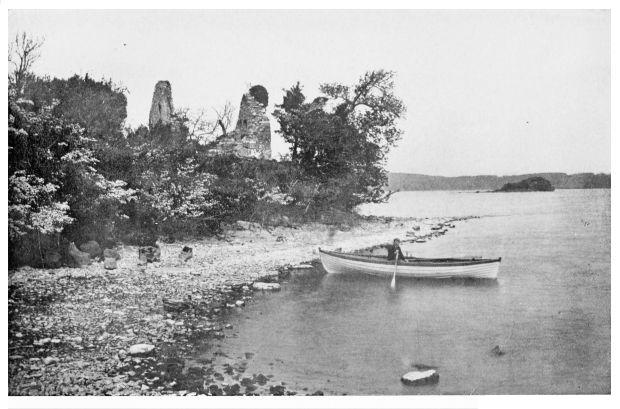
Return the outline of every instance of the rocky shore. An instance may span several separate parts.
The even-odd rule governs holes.
[[[265,229],[256,224],[242,221],[230,227],[222,237],[187,243],[161,244],[161,261],[139,266],[137,247],[123,246],[118,249],[121,256],[116,270],[105,270],[102,262],[79,268],[39,269],[23,268],[9,272],[9,395],[236,395],[255,394],[266,395],[323,394],[319,391],[288,390],[284,381],[275,379],[269,374],[247,374],[246,368],[253,355],[242,351],[235,357],[222,356],[215,345],[227,337],[235,336],[235,329],[225,320],[232,309],[244,308],[251,302],[254,291],[279,290],[277,282],[291,274],[300,263],[316,263],[318,246],[332,249],[376,251],[376,245],[400,237],[407,241],[419,241],[442,235],[460,219],[369,219],[346,231],[318,224],[294,228]],[[191,360],[204,345],[211,349],[213,359]],[[193,257],[185,262],[177,257],[185,246],[193,247]]]

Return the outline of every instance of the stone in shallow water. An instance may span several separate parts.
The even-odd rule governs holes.
[[[496,345],[491,351],[492,354],[496,356],[503,356],[505,353],[501,348],[499,345]]]
[[[280,290],[280,284],[276,283],[275,283],[274,283],[255,282],[254,284],[253,282],[253,287],[255,290],[270,291],[276,291]]]
[[[300,264],[292,266],[292,269],[313,269],[314,267],[313,265],[309,264]]]
[[[435,369],[416,369],[416,370],[409,372],[405,374],[401,377],[401,381],[406,384],[415,386],[420,385],[435,383],[439,382],[439,375]]]

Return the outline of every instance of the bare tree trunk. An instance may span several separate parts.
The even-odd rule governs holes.
[[[220,119],[218,119],[218,125],[221,127],[222,131],[222,135],[225,136],[227,135],[226,127],[222,120]]]
[[[8,62],[14,66],[13,70],[9,76],[9,83],[13,83],[18,98],[23,94],[27,76],[34,63],[40,56],[39,51],[43,44],[43,39],[33,39],[24,32],[16,35],[14,40],[9,45]]]
[[[297,138],[295,138],[292,150],[292,157],[291,155],[292,160],[296,160],[298,155],[297,153],[298,147],[298,142]]]
[[[37,232],[37,241],[39,254],[42,265],[44,261],[41,245],[41,237],[40,232]]]

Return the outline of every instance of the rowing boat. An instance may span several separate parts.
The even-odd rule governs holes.
[[[488,279],[497,279],[501,258],[493,259],[471,258],[423,258],[407,257],[405,261],[399,260],[396,275],[400,277],[423,278],[465,278]],[[395,262],[384,257],[357,255],[319,249],[320,257],[324,269],[329,273],[358,273],[390,277],[395,272]]]

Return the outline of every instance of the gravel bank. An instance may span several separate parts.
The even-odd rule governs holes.
[[[417,238],[438,235],[436,225],[457,219],[393,220],[365,221],[347,232],[319,224],[312,224],[297,228],[278,228],[267,230],[246,222],[241,228],[227,230],[223,238],[170,244],[161,243],[162,261],[139,267],[137,247],[125,246],[119,249],[122,257],[116,270],[104,270],[102,261],[83,268],[38,269],[24,268],[9,272],[9,395],[152,395],[171,394],[184,395],[293,394],[314,392],[287,390],[282,381],[263,374],[245,374],[245,368],[252,355],[239,350],[240,356],[224,360],[187,363],[195,355],[197,346],[234,335],[234,330],[226,321],[227,310],[246,307],[251,302],[254,282],[276,282],[290,274],[292,265],[311,262],[316,259],[318,246],[353,251],[389,242],[395,237],[405,238],[412,225],[422,226],[416,233]],[[194,257],[184,263],[177,258],[183,246],[192,246]],[[147,344],[155,348],[143,354],[130,354],[135,344]]]

